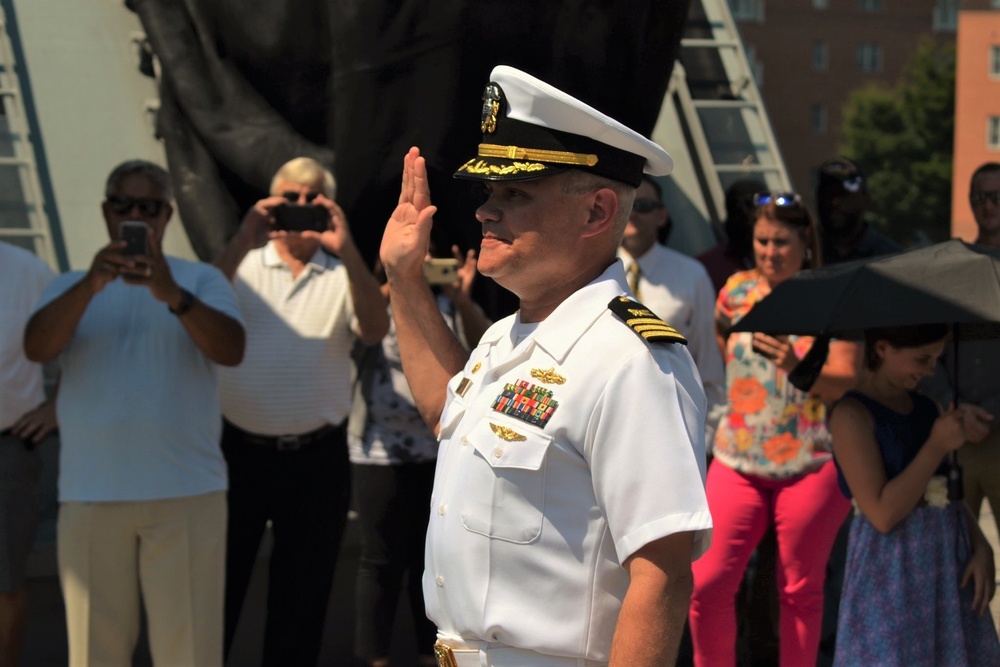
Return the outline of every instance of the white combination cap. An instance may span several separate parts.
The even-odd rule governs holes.
[[[533,76],[512,67],[502,65],[494,68],[483,95],[481,126],[483,141],[479,146],[478,155],[459,167],[454,177],[480,180],[503,181],[529,180],[549,176],[571,168],[584,170],[638,187],[643,173],[655,176],[669,175],[674,165],[670,155],[660,146],[599,111]]]

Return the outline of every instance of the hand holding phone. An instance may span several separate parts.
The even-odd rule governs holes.
[[[425,280],[432,285],[445,285],[455,283],[458,279],[458,260],[449,258],[435,258],[424,261],[423,270]]]
[[[283,204],[273,209],[276,230],[297,232],[308,231],[315,231],[321,233],[329,229],[329,213],[324,207],[311,204]]]
[[[147,223],[139,221],[124,221],[120,224],[119,237],[120,240],[125,242],[126,244],[121,253],[126,256],[135,255],[149,256],[148,235],[148,227]]]

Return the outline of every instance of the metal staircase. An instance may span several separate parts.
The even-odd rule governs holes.
[[[44,260],[54,269],[58,268],[36,164],[33,146],[18,78],[13,48],[7,30],[7,19],[4,9],[0,5],[0,240],[28,249]]]
[[[653,138],[671,151],[677,166],[674,177],[681,202],[667,201],[675,218],[688,219],[696,213],[717,229],[725,216],[724,193],[728,186],[738,180],[751,177],[761,179],[771,190],[790,189],[790,182],[747,56],[726,0],[691,0],[680,51]],[[706,239],[688,238],[679,245],[694,246],[705,246]]]

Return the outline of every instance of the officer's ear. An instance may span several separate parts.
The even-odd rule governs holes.
[[[617,193],[609,188],[601,188],[591,193],[589,201],[589,214],[584,233],[585,237],[595,236],[613,229],[615,219],[620,203]]]

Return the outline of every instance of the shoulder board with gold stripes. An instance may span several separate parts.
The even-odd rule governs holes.
[[[651,343],[658,343],[667,344],[674,343],[687,344],[686,339],[678,331],[658,317],[642,304],[626,297],[622,296],[613,299],[608,305],[609,309],[638,335]]]

